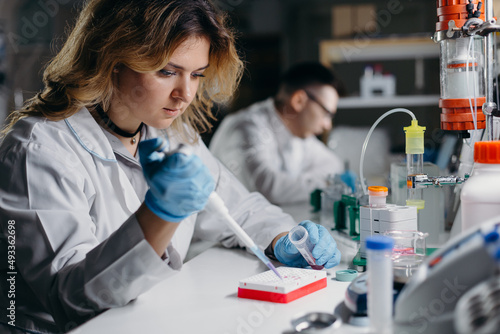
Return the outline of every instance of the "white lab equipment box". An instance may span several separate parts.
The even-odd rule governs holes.
[[[394,75],[388,75],[376,74],[372,76],[364,76],[360,78],[361,98],[369,98],[381,96],[386,97],[394,96],[396,93],[396,80]]]
[[[384,207],[378,207],[360,206],[360,253],[361,257],[366,258],[366,238],[373,235],[382,234],[387,231],[402,230],[418,230],[417,219],[417,208],[412,206],[403,206],[392,204],[388,204]]]

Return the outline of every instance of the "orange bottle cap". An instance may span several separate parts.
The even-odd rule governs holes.
[[[500,164],[500,141],[482,141],[475,143],[474,152],[474,161],[479,163],[490,164]]]
[[[387,196],[388,194],[388,188],[383,186],[372,186],[368,187],[369,194],[375,196]]]

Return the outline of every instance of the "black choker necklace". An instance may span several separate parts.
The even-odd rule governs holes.
[[[96,104],[95,109],[98,113],[104,123],[105,123],[107,127],[117,134],[123,137],[129,138],[133,138],[131,140],[131,144],[135,144],[136,140],[135,136],[140,132],[144,124],[145,123],[141,123],[137,130],[133,133],[128,132],[121,129],[115,124],[114,124],[106,113],[105,113],[100,104]]]

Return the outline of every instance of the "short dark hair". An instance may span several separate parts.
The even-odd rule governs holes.
[[[324,85],[329,85],[336,89],[339,96],[345,96],[346,94],[345,89],[343,84],[333,71],[324,66],[318,62],[302,62],[294,65],[287,70],[282,76],[280,80],[279,89],[284,89],[288,93],[292,93],[298,90],[306,88],[309,86],[317,84]]]

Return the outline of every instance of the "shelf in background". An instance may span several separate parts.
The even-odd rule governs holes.
[[[376,61],[387,60],[408,59],[439,58],[440,51],[439,44],[435,43],[430,37],[426,38],[422,37],[407,37],[405,38],[391,38],[377,39],[355,40],[324,40],[320,42],[320,61],[326,65],[357,61]]]
[[[347,109],[370,108],[397,107],[434,106],[438,107],[440,96],[438,95],[407,95],[403,96],[379,97],[368,98],[358,97],[348,97],[339,99],[338,109]]]

